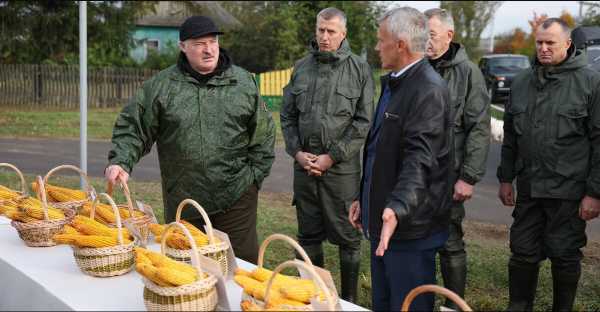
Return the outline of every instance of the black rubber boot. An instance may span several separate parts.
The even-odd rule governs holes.
[[[324,256],[323,251],[322,244],[315,244],[313,245],[303,245],[302,247],[306,252],[313,264],[314,265],[323,268],[324,266]],[[301,256],[299,256],[296,252],[296,258],[302,260],[303,260]]]
[[[440,253],[440,267],[444,285],[444,287],[454,292],[462,298],[464,299],[467,271],[466,253],[461,252],[459,253]],[[459,307],[452,301],[447,299],[444,305],[449,308],[458,311]]]
[[[581,273],[581,267],[579,263],[577,265],[565,267],[566,266],[558,266],[552,265],[553,291],[553,306],[552,311],[556,312],[559,311],[572,311],[573,305],[575,300],[578,283]]]
[[[349,249],[340,247],[339,250],[341,279],[341,297],[345,300],[354,303],[356,303],[358,299],[357,294],[357,290],[360,265],[360,249]]]
[[[509,262],[509,302],[508,311],[532,311],[536,293],[539,271],[539,264],[535,264],[527,263],[511,259]]]

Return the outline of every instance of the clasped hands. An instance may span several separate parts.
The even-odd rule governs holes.
[[[334,163],[331,157],[327,154],[316,155],[311,153],[299,151],[295,156],[296,160],[304,170],[306,170],[309,176],[322,176]]]

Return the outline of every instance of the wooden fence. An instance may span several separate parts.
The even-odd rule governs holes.
[[[17,108],[72,109],[79,107],[79,66],[38,65],[14,64],[0,64],[0,106]],[[130,97],[134,95],[144,81],[159,71],[145,69],[125,68],[89,68],[88,73],[88,107],[103,108],[120,106],[126,103]]]
[[[79,107],[79,71],[78,66],[54,65],[0,64],[0,106],[22,109],[75,109]],[[88,106],[92,108],[106,108],[123,106],[141,86],[143,82],[159,71],[155,70],[111,67],[113,68],[89,68],[88,73]],[[268,72],[257,75],[259,80],[260,93],[271,106],[275,102],[280,101],[285,86],[290,80],[292,69],[288,69]]]

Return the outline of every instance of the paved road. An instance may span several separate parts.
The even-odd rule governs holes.
[[[26,173],[35,174],[44,174],[54,167],[61,164],[79,164],[79,140],[16,139],[0,138],[0,162],[8,162],[14,164]],[[466,204],[467,218],[474,220],[509,225],[512,221],[511,215],[512,209],[503,207],[497,198],[497,190],[498,186],[495,174],[500,157],[500,144],[492,144],[487,166],[487,173],[483,180],[476,186],[475,196]],[[276,148],[276,159],[271,174],[264,183],[263,190],[271,192],[292,192],[292,160],[285,153],[283,148]],[[106,156],[110,148],[110,143],[103,141],[90,141],[88,145],[88,171],[90,175],[100,177],[106,164]],[[138,181],[156,181],[160,179],[160,175],[156,151],[154,150],[147,156],[134,168],[132,178]],[[600,219],[588,223],[588,235],[593,239],[600,239]]]

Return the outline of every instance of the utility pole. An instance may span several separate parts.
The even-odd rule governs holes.
[[[494,31],[495,17],[492,17],[491,24],[490,41],[489,52],[492,53],[493,53],[494,49],[494,35],[495,37]]]
[[[79,48],[80,90],[80,163],[80,167],[83,172],[87,173],[87,95],[88,91],[87,70],[87,1],[79,1]],[[82,176],[80,181],[82,189],[84,189],[84,181]]]

